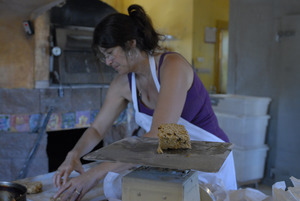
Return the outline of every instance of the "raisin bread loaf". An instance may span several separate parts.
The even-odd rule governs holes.
[[[171,123],[169,124],[163,124],[159,126],[158,131],[159,145],[157,151],[159,153],[163,153],[163,150],[170,149],[191,149],[191,144],[189,136],[184,126],[177,124]]]

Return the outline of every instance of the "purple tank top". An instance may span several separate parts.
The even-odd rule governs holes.
[[[213,134],[226,142],[230,142],[227,136],[219,126],[217,119],[213,111],[210,100],[209,95],[203,84],[195,72],[194,73],[194,80],[190,89],[188,90],[186,100],[181,116],[182,118],[199,127]],[[138,103],[139,111],[148,115],[153,116],[154,110],[150,109],[144,105],[142,101],[138,97]],[[161,55],[158,68],[158,79],[160,83],[160,68],[163,61],[165,55],[173,52],[166,52]],[[129,72],[128,77],[130,85],[131,90],[131,74]]]

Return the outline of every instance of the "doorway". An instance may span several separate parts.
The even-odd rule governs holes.
[[[227,85],[228,67],[228,63],[229,41],[228,26],[228,22],[226,21],[222,21],[218,20],[216,23],[217,32],[216,35],[215,56],[215,73],[214,84],[216,93],[224,93],[224,95],[227,91]]]

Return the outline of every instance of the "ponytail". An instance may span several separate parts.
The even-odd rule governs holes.
[[[161,35],[157,33],[154,29],[150,17],[146,14],[144,10],[141,6],[134,4],[128,7],[128,13],[129,15],[133,20],[137,27],[137,31],[141,41],[137,42],[143,44],[143,49],[146,51],[151,53],[154,49],[158,48],[159,36]]]

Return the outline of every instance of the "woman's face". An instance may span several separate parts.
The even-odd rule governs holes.
[[[119,46],[115,46],[117,47],[107,48],[100,48],[101,53],[105,56],[104,57],[103,63],[104,61],[106,65],[110,66],[120,74],[127,73],[129,72],[129,67],[128,62],[125,51]]]

